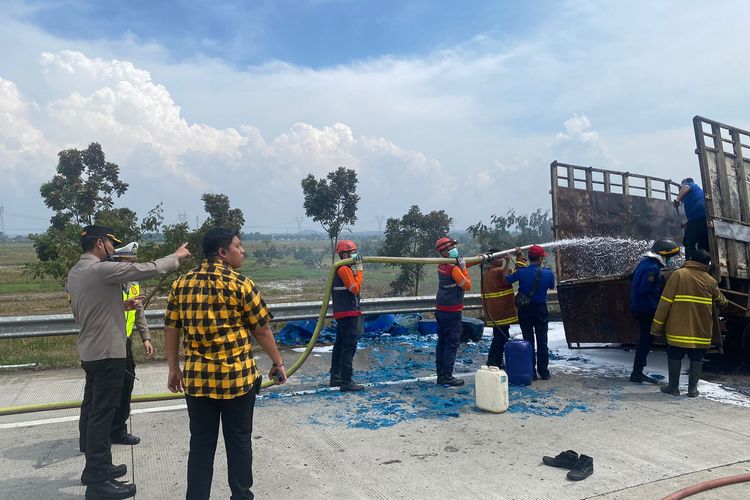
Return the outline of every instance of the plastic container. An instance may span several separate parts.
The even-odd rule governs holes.
[[[394,324],[395,318],[395,314],[384,314],[372,317],[365,318],[364,329],[365,333],[381,333],[388,332]]]
[[[509,340],[506,344],[504,349],[505,359],[505,366],[509,384],[516,385],[523,385],[527,386],[531,384],[533,379],[532,352],[531,344],[527,341],[523,340]]]
[[[462,327],[461,342],[467,342],[470,340],[478,343],[482,338],[485,324],[484,321],[476,318],[468,317],[464,317],[462,320]]]
[[[420,335],[429,335],[437,333],[437,324],[436,320],[432,319],[423,319],[418,322],[418,331]]]
[[[494,366],[490,366],[482,365],[480,369],[476,372],[475,379],[476,404],[480,409],[495,413],[501,413],[506,411],[509,405],[508,386],[508,377],[506,372]]]

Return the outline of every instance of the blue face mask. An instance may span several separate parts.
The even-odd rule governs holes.
[[[448,253],[449,257],[453,258],[457,258],[459,257],[459,253],[458,249],[454,247],[455,248],[450,249]]]
[[[350,254],[350,258],[356,259],[358,255],[357,252],[351,252]]]

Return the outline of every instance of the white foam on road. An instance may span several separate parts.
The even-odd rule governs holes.
[[[631,372],[635,353],[635,349],[627,350],[621,349],[616,346],[602,349],[569,349],[565,337],[564,329],[561,322],[549,322],[548,345],[554,359],[549,360],[551,371],[557,371],[565,373],[588,373],[605,376],[628,378]],[[728,389],[718,384],[701,380],[698,387],[702,397],[721,403],[750,408],[750,397]],[[662,351],[656,351],[649,354],[648,359],[648,365],[644,371],[648,375],[660,375],[666,381],[668,377],[666,352]],[[687,390],[687,375],[682,372],[680,380],[680,389],[684,394]],[[511,336],[520,335],[520,328],[514,324],[511,328]],[[683,363],[683,371],[687,364]]]

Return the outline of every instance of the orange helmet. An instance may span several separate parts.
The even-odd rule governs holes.
[[[436,242],[435,246],[435,250],[439,253],[455,245],[458,241],[447,237],[440,237]]]
[[[351,252],[356,250],[356,246],[354,242],[350,240],[338,240],[335,251],[338,253],[347,252]]]

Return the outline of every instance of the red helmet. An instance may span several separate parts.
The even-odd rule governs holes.
[[[440,237],[436,242],[435,246],[435,250],[439,253],[450,248],[450,247],[455,245],[458,241],[447,237]]]
[[[354,242],[350,240],[338,240],[335,251],[338,253],[347,252],[351,252],[356,250],[356,246]]]
[[[540,257],[544,257],[548,256],[548,255],[545,250],[541,246],[537,245],[533,245],[528,249],[528,254],[531,256]]]

